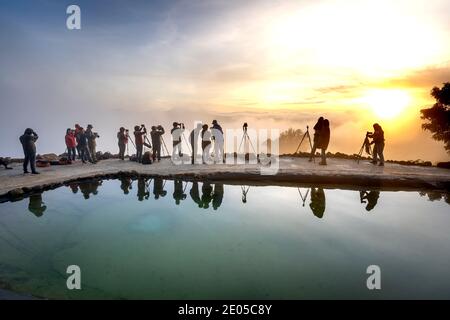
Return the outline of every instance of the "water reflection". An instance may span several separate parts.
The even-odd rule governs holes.
[[[38,193],[40,194],[34,194],[29,197],[29,201],[28,210],[32,213],[37,217],[41,217],[43,215],[47,208],[42,199],[42,193]]]
[[[311,188],[310,205],[309,205],[312,211],[312,212],[316,217],[321,218],[323,217],[325,210],[325,201],[326,203],[325,197],[325,193],[323,189],[324,188],[318,187],[320,188]]]
[[[376,205],[380,196],[380,191],[374,191],[376,190],[368,191],[363,190],[361,191],[360,192],[360,199],[361,203],[365,203],[366,205],[365,209],[367,210],[365,211],[370,211],[375,208]]]
[[[213,183],[208,181],[202,182],[188,182],[177,179],[173,181],[173,198],[177,206],[181,204],[188,198],[187,191],[189,187],[189,195],[192,201],[200,208],[217,210],[221,207],[224,200],[225,187],[223,183]],[[140,177],[136,179],[125,177],[118,178],[120,182],[120,188],[126,196],[133,190],[133,183],[137,183],[137,190],[136,194],[137,200],[141,202],[151,199],[152,192],[155,200],[166,196],[168,191],[164,189],[168,180],[161,178],[148,178]],[[304,208],[309,199],[309,207],[313,215],[321,220],[324,216],[326,211],[326,190],[320,186],[315,186],[308,188],[297,188],[301,204]],[[99,193],[99,189],[102,184],[102,180],[91,180],[86,182],[72,183],[68,185],[73,194],[81,193],[84,199],[88,200]],[[382,193],[378,190],[361,190],[354,192],[359,192],[359,197],[360,203],[365,205],[365,210],[369,212],[375,209],[379,201]],[[41,217],[47,209],[47,205],[43,201],[42,194],[34,194],[29,197],[29,203],[28,210],[36,216]],[[446,203],[450,204],[450,198],[449,194],[435,191],[418,192],[421,196],[426,197],[431,201],[438,201],[443,199]],[[241,185],[241,199],[243,204],[247,203],[247,198],[250,186]]]

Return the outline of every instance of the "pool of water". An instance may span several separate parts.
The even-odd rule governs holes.
[[[450,198],[448,194],[410,192],[360,191],[306,187],[302,188],[269,186],[254,187],[154,179],[121,179],[75,184],[32,196],[21,201],[0,204],[0,288],[45,298],[170,299],[292,299],[315,298],[333,299],[344,298],[378,299],[417,298],[450,298]],[[81,270],[81,290],[67,290],[68,265],[78,265]],[[367,289],[367,268],[370,264],[380,267],[381,290]]]

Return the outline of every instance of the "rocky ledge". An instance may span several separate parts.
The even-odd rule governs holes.
[[[70,165],[58,165],[40,169],[41,175],[23,175],[20,163],[12,163],[13,170],[6,170],[0,169],[0,201],[6,201],[20,199],[29,194],[56,188],[78,180],[94,179],[112,179],[124,176],[136,177],[141,176],[153,177],[157,176],[169,179],[200,180],[219,181],[231,184],[254,185],[270,185],[303,186],[320,185],[332,188],[359,189],[366,188],[389,190],[437,190],[445,192],[450,192],[450,170],[433,167],[416,167],[390,163],[383,167],[374,166],[367,161],[361,161],[359,164],[352,160],[338,159],[328,159],[328,166],[320,166],[317,158],[315,163],[303,158],[282,157],[278,159],[275,167],[275,161],[271,164],[274,174],[268,174],[261,170],[269,167],[258,164],[248,164],[192,165],[188,164],[174,165],[170,159],[164,159],[160,162],[149,165],[143,165],[126,160],[122,161],[115,159],[104,160],[94,164],[82,164],[78,161]]]

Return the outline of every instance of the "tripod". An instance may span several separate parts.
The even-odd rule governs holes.
[[[244,142],[248,140],[249,143],[252,148],[253,151],[256,156],[257,153],[255,149],[247,132],[247,128],[245,127],[244,126],[243,132],[243,136],[241,142],[239,146],[238,153],[240,152],[241,147]]]
[[[356,160],[358,164],[362,156],[362,154],[364,150],[370,155],[372,154],[370,142],[368,137],[368,133],[366,133],[366,135],[362,145],[358,153],[357,159]]]
[[[133,145],[136,150],[137,150],[136,146],[134,142],[129,135],[130,134],[127,134],[127,138]],[[127,155],[129,155],[128,148],[128,143],[127,146]]]
[[[308,138],[311,150],[312,153],[313,147],[309,131],[309,126],[307,126],[307,130],[303,136],[294,154],[298,153],[299,150],[306,136]],[[315,155],[313,155],[313,159],[315,163]]]
[[[164,154],[164,149],[166,152],[167,156],[170,156],[170,154],[167,147],[165,142],[162,136],[160,138],[163,146],[162,150]]]

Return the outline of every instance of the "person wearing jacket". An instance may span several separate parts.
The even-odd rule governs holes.
[[[153,152],[152,155],[153,161],[156,161],[156,158],[159,162],[161,159],[161,138],[162,136],[165,132],[164,128],[160,125],[156,126],[152,126],[151,129],[150,135],[153,148]]]
[[[90,162],[90,163],[94,163],[91,157],[88,146],[88,137],[84,129],[85,128],[80,128],[79,135],[79,141],[78,145],[82,162],[82,163],[86,163],[86,160]]]
[[[381,126],[377,123],[373,124],[374,132],[372,133],[367,136],[373,139],[371,143],[372,144],[374,144],[373,156],[373,160],[372,162],[375,166],[378,162],[378,157],[380,161],[379,166],[384,166],[384,153],[383,155],[385,145],[384,132]]]
[[[128,142],[128,134],[124,127],[119,128],[119,132],[117,134],[119,150],[119,158],[120,160],[124,160],[125,154],[126,146]]]
[[[79,146],[79,137],[81,129],[81,126],[79,124],[75,124],[75,129],[74,134],[76,141],[76,149],[78,153],[78,158],[81,159],[81,154],[78,144]]]
[[[98,134],[98,133],[92,131],[93,127],[91,124],[89,124],[85,133],[88,141],[88,146],[89,152],[93,162],[95,163],[97,162],[96,153],[96,139],[100,137]]]
[[[222,128],[217,121],[218,120],[213,120],[212,124],[211,131],[212,140],[214,140],[214,163],[224,163],[225,160],[224,155],[224,141],[223,130]]]
[[[320,132],[322,128],[324,119],[323,117],[320,117],[314,127],[313,126],[314,131],[313,144],[310,156],[309,162],[311,162],[312,161],[314,156],[315,156],[316,149],[318,148],[320,136]]]
[[[202,127],[201,135],[202,141],[202,163],[205,164],[209,164],[210,157],[211,141],[212,136],[208,126],[209,125],[205,124]]]
[[[28,164],[29,162],[32,174],[40,174],[36,170],[35,166],[36,158],[36,148],[35,143],[38,139],[38,135],[31,128],[27,128],[24,133],[19,139],[23,147],[24,155],[23,170],[25,174],[28,173]]]
[[[323,165],[327,165],[326,158],[326,151],[328,147],[330,139],[330,133],[329,120],[324,118],[323,122],[322,127],[319,134],[319,140],[318,138],[319,143],[318,147],[321,148],[321,155],[322,161],[318,164]]]
[[[68,152],[68,159],[74,161],[75,161],[76,155],[76,149],[77,145],[74,131],[72,129],[68,128],[66,132],[65,141]]]
[[[138,163],[142,163],[143,150],[144,144],[144,135],[148,133],[147,132],[145,127],[136,125],[134,128],[134,133],[136,149],[136,158]]]

